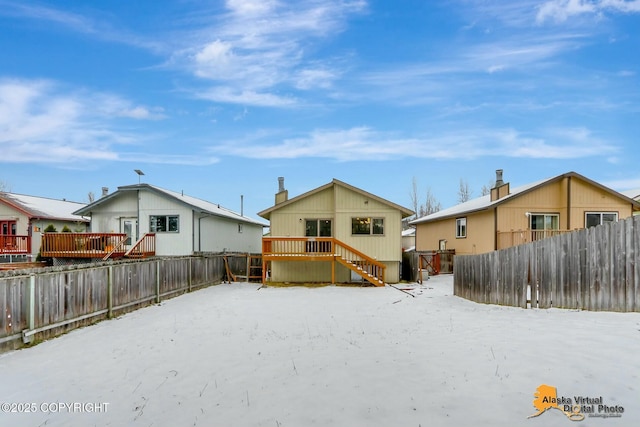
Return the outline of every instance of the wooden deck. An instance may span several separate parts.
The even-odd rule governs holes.
[[[298,261],[309,262],[332,261],[332,282],[335,283],[335,262],[339,263],[353,271],[375,286],[385,286],[384,278],[386,265],[332,237],[263,237],[262,261],[263,284],[266,280],[267,264],[274,261]]]
[[[43,233],[41,256],[49,258],[100,258],[105,260],[111,258],[134,257],[143,258],[155,255],[155,233],[146,234],[128,250],[125,246],[127,235],[123,233]]]
[[[29,236],[23,235],[0,235],[0,255],[4,255],[31,254],[31,241]]]
[[[576,230],[510,230],[512,231],[497,232],[497,249],[502,249],[527,243],[567,233]]]

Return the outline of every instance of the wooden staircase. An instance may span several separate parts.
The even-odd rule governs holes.
[[[143,258],[155,255],[155,233],[145,233],[129,250],[125,252],[124,257],[131,258]]]
[[[337,239],[330,237],[263,237],[263,284],[266,279],[267,263],[273,261],[331,261],[338,262],[359,275],[365,280],[375,286],[385,286],[384,277],[386,266],[382,263]],[[332,267],[332,282],[335,282],[334,271]]]

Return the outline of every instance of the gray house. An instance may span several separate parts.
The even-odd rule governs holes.
[[[250,218],[213,203],[145,183],[118,187],[117,191],[110,194],[103,188],[103,197],[73,213],[91,218],[90,229],[91,233],[125,233],[129,238],[126,243],[129,248],[147,233],[155,233],[155,253],[159,256],[182,256],[200,252],[229,252],[260,253],[263,230],[268,224]]]

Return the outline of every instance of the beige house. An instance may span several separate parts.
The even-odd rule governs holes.
[[[416,227],[416,251],[426,251],[452,249],[458,254],[469,254],[484,253],[555,235],[563,232],[590,227],[626,218],[640,209],[639,202],[574,172],[570,172],[554,177],[511,189],[509,184],[502,181],[502,169],[496,172],[496,183],[489,194],[415,220],[410,223]]]
[[[626,196],[636,201],[640,202],[640,188],[636,189],[623,191],[621,193]],[[636,211],[632,214],[636,215],[640,215],[640,211]]]
[[[402,252],[402,219],[412,215],[412,211],[399,205],[335,179],[325,185],[290,199],[284,187],[284,178],[279,178],[280,185],[274,206],[257,214],[270,221],[270,235],[263,238],[263,279],[278,282],[346,283],[360,281],[366,281],[378,286],[399,281]]]

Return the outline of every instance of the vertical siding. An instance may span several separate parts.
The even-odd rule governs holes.
[[[632,207],[628,202],[577,177],[561,179],[504,201],[496,206],[497,218],[497,232],[505,232],[529,229],[529,218],[526,213],[538,213],[559,214],[559,228],[572,230],[585,228],[585,212],[618,212],[620,221],[632,215]],[[455,249],[457,254],[483,253],[494,250],[493,240],[494,238],[493,211],[489,210],[484,213],[467,214],[467,239],[455,239],[455,218],[446,219],[417,225],[416,234],[416,250],[421,251],[438,249],[439,239],[447,239],[447,249]],[[491,220],[482,215],[491,215]]]
[[[329,188],[311,195],[274,211],[271,215],[270,222],[270,227],[271,235],[280,237],[301,236],[305,236],[305,219],[334,219],[333,232],[335,236],[334,199],[333,189]]]
[[[270,225],[271,235],[275,237],[305,236],[305,219],[332,219],[333,237],[376,259],[389,265],[386,275],[392,283],[399,281],[399,265],[402,255],[402,235],[401,212],[391,206],[339,185],[334,185],[316,192],[273,211],[270,217]],[[331,280],[331,264],[322,262],[272,262],[272,280],[279,282],[295,281],[326,282]],[[351,221],[353,217],[361,217],[384,218],[384,236],[371,235],[365,236],[351,235]],[[351,276],[349,270],[336,264],[336,281],[341,282],[349,281]]]
[[[137,196],[135,192],[125,192],[111,199],[97,207],[96,210],[91,212],[91,232],[100,233],[116,233],[121,232],[120,227],[120,218],[125,217],[137,217],[138,213]]]
[[[155,215],[179,215],[179,232],[156,232],[156,254],[159,256],[172,256],[187,255],[193,253],[193,214],[191,208],[150,191],[140,191],[140,213],[139,217],[140,237],[150,231],[150,216]]]
[[[571,204],[572,208],[571,221],[571,228],[585,228],[585,212],[618,212],[619,219],[623,219],[632,215],[632,208],[631,204],[615,196],[608,192],[595,187],[579,179],[573,178],[571,182]]]
[[[205,216],[203,217],[196,217],[194,222],[195,236],[195,250],[202,252],[242,252],[261,253],[261,241],[263,233],[263,226],[242,223],[242,232],[238,232],[238,227],[239,221],[216,216]]]
[[[446,249],[456,250],[456,254],[466,254],[485,253],[494,249],[494,219],[493,210],[459,216],[467,218],[467,238],[456,238],[456,218],[450,218],[417,225],[416,230],[416,251],[428,251],[439,250],[439,240],[447,240]]]
[[[367,197],[363,194],[353,192],[346,188],[339,186],[335,186],[336,192],[336,224],[335,237],[349,245],[381,261],[389,261],[400,262],[402,253],[402,228],[400,211],[388,205]],[[352,217],[384,218],[384,235],[352,235]]]

